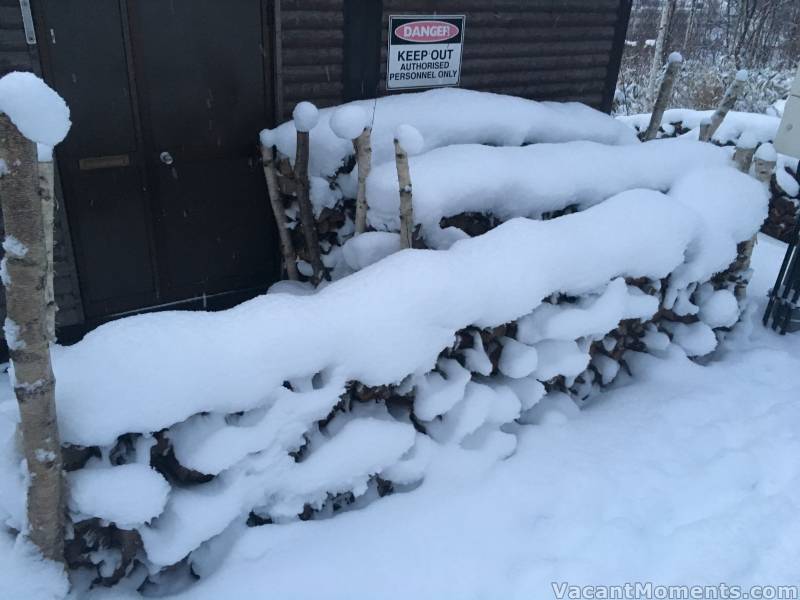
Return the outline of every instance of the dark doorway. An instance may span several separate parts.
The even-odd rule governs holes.
[[[257,131],[272,123],[269,18],[264,0],[45,0],[37,4],[43,66],[46,78],[71,106],[73,129],[56,154],[74,243],[85,313],[90,324],[137,310],[168,306],[176,308],[227,307],[263,291],[280,276],[275,226],[269,210],[257,146]]]

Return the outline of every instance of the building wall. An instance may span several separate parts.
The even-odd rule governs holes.
[[[83,314],[77,275],[67,221],[58,183],[56,181],[56,195],[57,203],[54,240],[54,288],[59,309],[57,316],[57,326],[63,328],[83,323]],[[35,47],[31,47],[26,42],[19,0],[0,0],[0,76],[14,70],[39,72],[38,57]],[[5,317],[5,294],[0,294],[0,319]],[[0,215],[0,235],[2,232],[2,215]]]
[[[278,122],[288,119],[297,101],[309,100],[324,108],[347,100],[385,94],[387,20],[391,14],[415,13],[466,14],[466,29],[461,83],[462,87],[513,94],[535,99],[580,101],[605,110],[610,110],[630,9],[630,0],[370,0],[270,0],[275,31],[275,117]],[[59,306],[58,325],[62,328],[80,324],[84,320],[71,240],[63,203],[59,201],[56,220],[55,289]],[[39,71],[37,48],[26,43],[19,0],[0,0],[0,75],[13,70]],[[4,313],[4,297],[0,297],[0,319]]]

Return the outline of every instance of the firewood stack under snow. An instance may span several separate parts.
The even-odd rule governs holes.
[[[59,414],[72,492],[70,506],[75,534],[67,545],[72,566],[88,569],[103,584],[129,578],[136,584],[173,573],[209,574],[228,541],[246,528],[331,515],[418,486],[437,453],[449,447],[486,451],[501,461],[516,451],[515,426],[561,420],[622,374],[636,377],[636,354],[682,352],[697,359],[709,355],[737,322],[742,309],[734,292],[748,276],[740,251],[757,231],[768,210],[764,185],[737,170],[725,149],[693,141],[668,140],[639,143],[631,128],[585,106],[543,103],[461,90],[441,90],[357,103],[333,130],[330,124],[339,109],[323,109],[308,133],[309,194],[324,265],[333,281],[313,290],[309,284],[279,283],[268,294],[222,313],[150,314],[108,324],[74,346],[54,351]],[[263,145],[276,148],[278,185],[301,275],[314,277],[297,205],[293,164],[300,127],[291,122],[261,134]],[[412,236],[428,249],[401,250],[401,204],[404,191],[411,201]],[[367,145],[371,148],[370,175],[359,184],[356,155]],[[367,206],[365,230],[355,235],[359,189]],[[406,154],[408,181],[396,155]]]
[[[797,159],[776,153],[771,169],[771,173],[761,176],[770,193],[769,213],[761,228],[764,233],[787,242],[800,212],[800,170]],[[730,111],[726,116],[710,141],[735,155],[741,155],[746,147],[750,151],[750,165],[746,170],[756,177],[755,156],[759,151],[769,157],[776,152],[772,146],[781,118],[771,115]],[[701,111],[685,109],[671,109],[664,112],[658,138],[672,138],[699,139],[701,122],[711,116],[712,111]],[[618,116],[617,119],[632,127],[639,135],[643,135],[648,125],[649,115]]]

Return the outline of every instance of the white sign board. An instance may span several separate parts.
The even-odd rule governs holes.
[[[785,106],[782,119],[776,136],[774,145],[777,151],[786,155],[800,158],[800,68],[799,68],[789,97]]]
[[[457,86],[460,80],[461,59],[463,46],[465,16],[415,15],[389,16],[388,47],[387,89],[400,89]]]

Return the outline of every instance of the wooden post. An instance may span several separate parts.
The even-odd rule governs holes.
[[[771,178],[776,166],[777,158],[777,154],[772,144],[768,143],[764,143],[759,146],[754,155],[755,157],[753,163],[755,177],[764,184],[769,185]],[[750,276],[749,272],[753,250],[757,240],[757,236],[755,235],[742,246],[739,259],[740,267],[742,274],[741,280],[736,284],[735,291],[735,295],[740,302],[745,298]]]
[[[24,455],[30,477],[27,505],[30,538],[48,559],[63,561],[64,505],[64,484],[62,472],[62,459],[55,406],[55,379],[52,371],[46,322],[44,293],[47,268],[44,222],[37,167],[37,146],[21,134],[6,115],[0,115],[0,138],[7,170],[0,180],[0,196],[5,229],[3,272],[7,304],[7,315],[4,327],[12,365],[14,390],[19,405]]]
[[[325,270],[321,258],[314,214],[310,198],[310,184],[308,174],[309,152],[309,132],[297,130],[297,145],[295,165],[294,169],[296,180],[297,198],[302,226],[305,240],[308,259],[313,269],[312,281],[316,286],[325,276]]]
[[[55,317],[58,309],[55,298],[54,289],[54,229],[55,215],[54,192],[54,166],[51,156],[49,160],[38,162],[39,190],[42,206],[44,233],[44,239],[46,255],[45,300],[46,322],[46,330],[49,341],[55,343],[56,339],[55,324]]]
[[[648,84],[647,97],[650,102],[654,102],[655,94],[655,88],[658,72],[662,64],[665,41],[670,28],[670,24],[676,8],[677,0],[665,0],[662,5],[659,25],[654,48],[654,52]]]
[[[371,128],[366,127],[360,135],[352,141],[357,156],[358,182],[355,219],[355,235],[366,232],[366,223],[368,208],[368,204],[366,196],[366,180],[371,170],[371,158],[372,154],[371,143]]]
[[[413,245],[413,230],[414,226],[413,213],[413,203],[412,186],[408,162],[408,155],[396,137],[394,141],[396,164],[396,168],[398,176],[400,203],[400,226],[401,248],[411,248]]]
[[[734,106],[736,101],[743,91],[748,75],[746,70],[741,70],[736,73],[733,81],[729,86],[723,98],[718,107],[712,115],[706,129],[701,123],[700,141],[711,141],[713,136],[728,113]]]
[[[771,143],[764,143],[760,145],[755,153],[754,166],[754,173],[756,178],[763,183],[769,184],[776,167],[777,161],[777,153],[774,147]]]
[[[287,223],[286,216],[278,184],[274,158],[274,150],[273,146],[267,147],[262,145],[261,150],[263,170],[267,186],[270,203],[275,219],[280,238],[283,259],[288,278],[293,281],[299,280],[296,262],[296,256]]]
[[[749,173],[754,154],[758,145],[756,140],[751,134],[744,133],[740,137],[737,143],[733,158],[735,166],[743,173]]]
[[[657,135],[663,115],[671,98],[675,80],[683,61],[682,56],[676,52],[672,52],[669,57],[665,73],[660,86],[657,98],[654,105],[649,124],[644,136],[643,140],[648,141],[654,139]]]
[[[310,132],[316,125],[318,121],[318,109],[311,102],[300,102],[295,107],[293,114],[293,119],[296,130],[296,153],[294,171],[296,182],[296,193],[306,246],[307,258],[313,269],[312,283],[317,286],[327,274],[321,259],[316,223],[310,198],[310,184],[308,172],[310,147]]]

